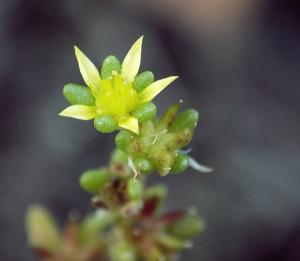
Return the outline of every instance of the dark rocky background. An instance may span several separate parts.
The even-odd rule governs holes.
[[[0,261],[18,261],[35,260],[27,245],[23,225],[23,218],[26,207],[32,203],[43,203],[53,211],[61,224],[65,221],[70,209],[76,208],[83,212],[89,208],[89,197],[78,187],[78,177],[83,170],[104,164],[108,157],[108,152],[113,144],[113,134],[109,137],[97,134],[90,123],[57,117],[57,113],[67,105],[60,91],[64,83],[81,81],[73,51],[73,45],[77,44],[97,63],[112,52],[122,58],[134,40],[140,35],[145,34],[142,68],[154,71],[158,77],[174,74],[180,75],[180,79],[156,100],[161,110],[180,98],[184,99],[184,107],[191,106],[200,111],[200,121],[193,145],[192,157],[216,169],[211,175],[196,174],[191,169],[184,175],[170,176],[163,180],[156,176],[151,181],[165,181],[170,187],[168,208],[183,208],[188,205],[196,206],[207,222],[207,231],[196,240],[194,249],[184,252],[182,260],[202,261],[285,261],[300,260],[300,75],[300,10],[298,1],[244,0],[186,0],[76,1],[0,0],[0,164],[1,168],[0,197]]]

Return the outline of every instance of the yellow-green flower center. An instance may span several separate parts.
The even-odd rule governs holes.
[[[108,115],[113,117],[117,119],[121,119],[126,117],[131,111],[135,109],[138,104],[138,97],[137,93],[133,87],[132,82],[126,83],[121,75],[117,74],[113,74],[111,78],[100,81],[100,89],[99,93],[96,98],[97,113],[103,115]]]

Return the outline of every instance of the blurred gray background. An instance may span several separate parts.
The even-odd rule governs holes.
[[[216,169],[210,175],[198,174],[191,170],[182,175],[169,176],[163,179],[154,174],[150,182],[161,181],[170,186],[168,209],[183,208],[190,205],[196,207],[207,223],[207,231],[196,240],[194,248],[184,252],[181,260],[198,261],[283,261],[300,260],[300,121],[300,9],[298,0],[187,0],[75,1],[1,0],[0,5],[0,164],[1,168],[0,197],[0,260],[35,260],[27,244],[23,224],[25,208],[32,203],[43,203],[53,211],[61,224],[65,222],[70,209],[76,208],[83,212],[89,209],[89,196],[78,187],[78,177],[83,170],[106,163],[110,149],[113,145],[113,134],[109,137],[96,133],[91,122],[84,122],[58,117],[57,113],[67,105],[60,91],[66,82],[82,82],[73,52],[73,44],[79,45],[97,65],[107,55],[113,53],[122,59],[133,42],[141,35],[145,35],[143,52],[142,69],[152,69],[158,78],[169,75],[179,75],[180,79],[156,99],[160,112],[180,98],[184,100],[183,108],[193,107],[200,111],[200,119],[192,148],[192,157]]]

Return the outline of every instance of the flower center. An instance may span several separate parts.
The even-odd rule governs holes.
[[[123,78],[123,77],[117,74],[113,74],[111,78],[100,81],[100,89],[99,93],[96,98],[97,113],[104,115],[108,115],[118,119],[122,119],[124,117],[128,116],[129,112],[130,112],[136,108],[138,99],[136,90],[132,88],[132,83],[126,83]]]

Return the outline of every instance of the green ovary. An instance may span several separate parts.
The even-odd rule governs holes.
[[[100,85],[100,91],[96,98],[96,102],[97,112],[101,115],[108,115],[113,117],[117,120],[121,120],[122,118],[126,118],[132,110],[136,108],[138,104],[138,99],[137,92],[133,88],[131,83],[126,83],[121,75],[115,74],[117,75],[113,75],[110,79],[105,80],[101,80]]]

